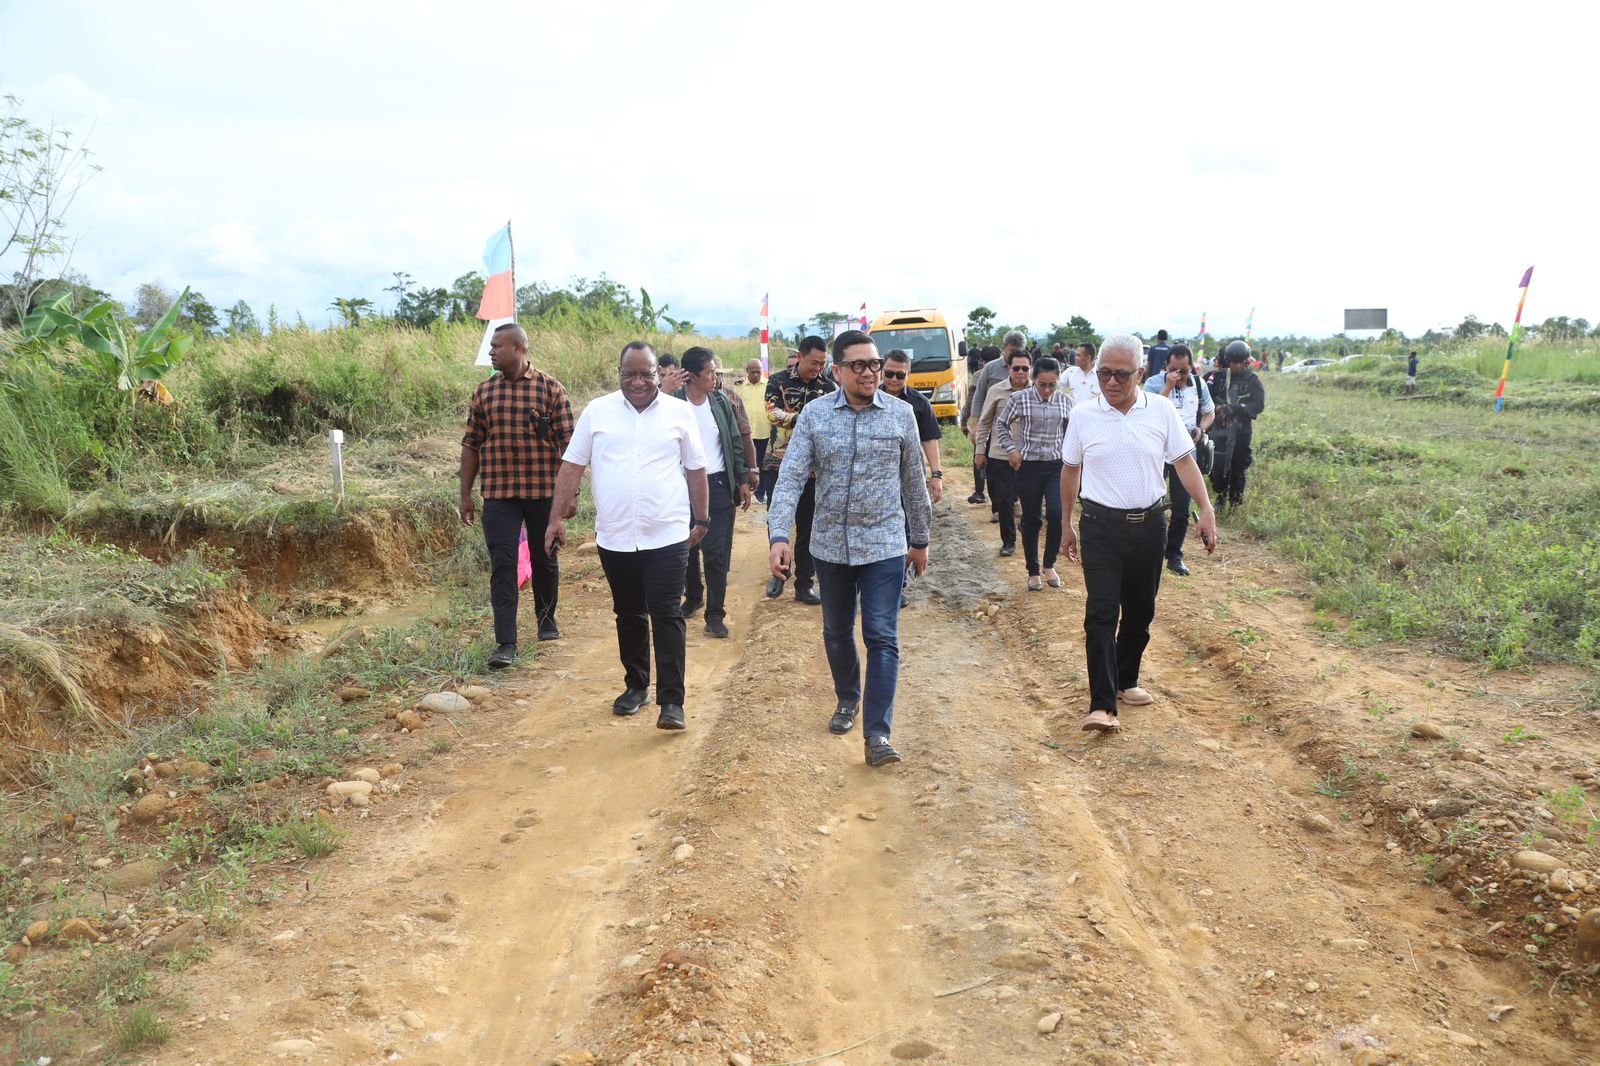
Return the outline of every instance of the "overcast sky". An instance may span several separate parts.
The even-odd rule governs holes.
[[[1509,324],[1522,271],[1536,265],[1526,318],[1565,314],[1600,320],[1594,48],[1600,5],[1577,3],[1112,4],[700,2],[685,4],[407,2],[112,3],[0,0],[0,90],[24,97],[26,115],[85,133],[104,170],[83,190],[67,222],[78,241],[73,265],[124,301],[145,279],[196,287],[221,309],[239,298],[322,324],[334,296],[385,297],[392,270],[438,286],[479,265],[484,238],[513,219],[519,283],[607,273],[702,324],[753,323],[764,291],[782,328],[818,311],[942,306],[960,315],[979,303],[1037,330],[1080,313],[1100,327],[1195,331],[1204,310],[1213,335],[1239,333],[1254,303],[1256,334],[1337,332],[1344,306],[1389,306],[1392,324],[1412,334],[1474,314]]]

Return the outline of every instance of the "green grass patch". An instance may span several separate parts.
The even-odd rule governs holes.
[[[1600,423],[1588,416],[1515,407],[1495,416],[1487,392],[1473,408],[1327,387],[1322,382],[1274,376],[1268,380],[1269,410],[1258,426],[1250,499],[1241,517],[1247,530],[1301,562],[1316,588],[1314,608],[1348,616],[1355,638],[1418,641],[1501,668],[1544,662],[1600,663],[1600,474],[1589,459],[1600,451]]]

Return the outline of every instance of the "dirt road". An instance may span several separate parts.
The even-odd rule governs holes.
[[[1593,779],[1599,745],[1569,706],[1572,677],[1485,679],[1463,664],[1354,649],[1320,630],[1295,577],[1256,547],[1234,542],[1164,587],[1145,683],[1159,698],[1110,739],[1083,735],[1082,581],[1065,565],[1066,589],[1025,593],[1020,559],[998,560],[980,507],[942,506],[934,567],[902,618],[902,672],[894,735],[906,762],[878,772],[864,766],[859,735],[836,739],[823,728],[832,703],[817,609],[761,597],[764,539],[756,513],[741,519],[727,643],[706,639],[691,622],[688,732],[676,736],[608,713],[620,685],[607,599],[591,554],[567,560],[567,635],[475,708],[449,753],[403,775],[400,795],[371,809],[342,852],[182,979],[193,1017],[154,1062],[660,1063],[1142,1063],[1572,1063],[1589,1059],[1600,1038],[1579,972],[1541,991],[1509,930],[1492,931],[1461,898],[1428,880],[1407,810],[1431,797],[1469,795],[1488,823],[1535,784],[1580,787]],[[1417,718],[1445,721],[1463,760],[1408,734]],[[1489,747],[1513,719],[1538,725],[1541,745]],[[1462,868],[1507,894],[1513,884],[1489,856]],[[1549,843],[1579,870],[1587,844]]]

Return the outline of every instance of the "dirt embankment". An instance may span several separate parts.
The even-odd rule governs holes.
[[[1108,739],[1082,734],[1081,580],[1065,567],[1066,589],[1024,593],[1019,560],[994,561],[982,516],[957,504],[940,528],[972,543],[933,558],[970,569],[955,609],[921,585],[902,619],[902,670],[895,734],[907,761],[884,772],[864,767],[859,736],[831,737],[823,728],[833,700],[814,609],[761,597],[762,544],[756,516],[742,519],[727,643],[691,633],[689,731],[678,736],[608,714],[619,680],[605,589],[592,573],[568,582],[566,635],[475,710],[463,743],[359,816],[364,828],[304,899],[263,911],[184,981],[193,1016],[158,1062],[257,1062],[281,1053],[327,1062],[561,1062],[682,1066],[824,1058],[832,1065],[887,1062],[1308,1063],[1569,1063],[1588,1059],[1600,1033],[1588,1005],[1596,984],[1578,957],[1583,915],[1598,902],[1592,845],[1544,796],[1592,799],[1600,748],[1572,699],[1577,676],[1483,679],[1462,665],[1333,643],[1317,627],[1290,574],[1254,547],[1226,543],[1220,560],[1194,559],[1195,578],[1166,584],[1144,682],[1159,698]],[[1565,864],[1566,879],[1531,871],[1498,841],[1530,819],[1526,846]],[[1411,735],[1418,722],[1440,723],[1439,741]]]

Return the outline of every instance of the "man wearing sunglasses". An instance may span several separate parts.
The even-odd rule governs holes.
[[[1143,345],[1135,335],[1115,334],[1105,340],[1095,372],[1103,394],[1092,403],[1073,408],[1064,443],[1061,490],[1065,514],[1063,544],[1068,560],[1082,563],[1086,591],[1085,626],[1091,709],[1083,730],[1107,732],[1119,729],[1118,705],[1145,706],[1154,698],[1138,685],[1142,655],[1148,643],[1166,547],[1164,466],[1170,462],[1187,493],[1199,504],[1199,534],[1208,554],[1216,550],[1216,518],[1194,455],[1195,445],[1170,399],[1142,389]],[[1080,505],[1083,515],[1077,536],[1071,525],[1074,509]]]
[[[939,445],[942,435],[929,398],[907,386],[911,363],[909,354],[900,349],[893,349],[885,355],[882,375],[884,392],[911,405],[916,420],[928,475],[927,486],[932,502],[936,504],[942,499],[942,474]]]
[[[804,406],[779,471],[768,516],[771,570],[776,579],[785,579],[793,556],[790,544],[798,503],[808,479],[814,477],[816,503],[810,543],[822,598],[823,640],[838,700],[828,730],[841,736],[852,729],[859,711],[864,711],[865,761],[875,767],[901,761],[890,739],[899,657],[897,626],[902,581],[908,568],[917,576],[927,568],[932,506],[923,481],[924,457],[912,408],[882,394],[878,386],[883,364],[869,335],[852,329],[834,339],[833,358],[841,389]],[[855,617],[859,606],[867,660],[864,686],[855,636]]]
[[[986,474],[1001,535],[1000,555],[1009,557],[1015,554],[1017,534],[1016,503],[1018,498],[1015,471],[1009,466],[1007,453],[995,431],[996,421],[1012,395],[1028,388],[1032,363],[1026,352],[1019,350],[1009,356],[1008,377],[989,387],[973,436],[975,465]]]

